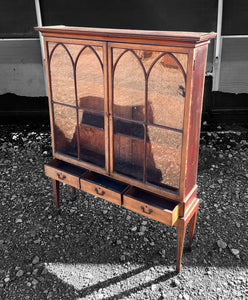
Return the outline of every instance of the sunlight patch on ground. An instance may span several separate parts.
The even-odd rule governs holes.
[[[46,268],[49,272],[56,276],[65,283],[72,286],[80,293],[84,294],[83,298],[78,298],[77,300],[85,299],[85,294],[93,296],[94,294],[94,299],[105,299],[105,297],[112,297],[126,291],[133,290],[143,286],[144,287],[148,286],[157,280],[161,275],[161,270],[156,270],[156,267],[137,265],[128,266],[115,264],[74,264],[52,263],[47,263]],[[172,268],[164,270],[167,274],[172,272]]]
[[[98,284],[98,283],[115,278],[117,276],[121,276],[127,272],[127,268],[122,265],[104,264],[75,264],[53,263],[47,263],[46,268],[49,272],[55,275],[60,279],[66,283],[73,286],[76,290],[80,290],[87,287]],[[130,270],[134,270],[142,266],[132,265],[132,269]]]
[[[200,266],[192,267],[183,266],[183,277],[174,273],[174,266],[159,265],[155,266],[142,265],[108,264],[75,264],[53,263],[46,263],[46,269],[52,274],[75,290],[75,300],[130,299],[143,299],[143,297],[153,299],[159,299],[162,295],[169,299],[175,299],[183,297],[181,288],[185,283],[184,278],[187,278],[187,286],[190,288],[192,299],[203,299],[204,295],[208,294],[210,299],[215,299],[216,294],[222,299],[247,299],[241,296],[247,294],[247,268],[237,268],[239,273],[234,267],[230,268],[212,267],[204,267]],[[226,288],[232,284],[232,289]],[[239,274],[236,278],[232,274]]]

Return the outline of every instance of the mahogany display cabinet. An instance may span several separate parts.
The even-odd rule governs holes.
[[[201,114],[207,50],[210,39],[214,37],[216,33],[204,33],[122,30],[54,26],[36,28],[42,33],[44,38],[53,152],[54,160],[45,166],[46,175],[52,178],[56,205],[59,209],[59,181],[71,185],[73,196],[77,188],[119,205],[147,217],[177,228],[177,260],[176,271],[180,272],[184,241],[187,224],[189,223],[189,248],[191,248],[196,222],[199,201],[196,196],[197,188],[196,184]]]

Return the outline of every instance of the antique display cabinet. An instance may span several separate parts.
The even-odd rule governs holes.
[[[77,188],[124,207],[140,214],[171,226],[177,226],[177,261],[176,270],[180,273],[186,227],[189,222],[189,248],[191,248],[196,222],[199,201],[196,196],[197,188],[196,184],[201,113],[207,51],[209,40],[214,37],[215,33],[202,33],[123,30],[54,26],[36,28],[43,33],[45,47],[53,153],[54,160],[45,166],[46,175],[52,178],[56,205],[59,209],[59,181],[71,185],[74,197]]]

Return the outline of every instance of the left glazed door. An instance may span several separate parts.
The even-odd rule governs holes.
[[[54,156],[72,162],[75,160],[85,167],[98,171],[107,172],[108,166],[108,151],[107,147],[108,135],[108,108],[106,96],[105,80],[106,76],[104,67],[106,58],[106,44],[101,42],[52,39],[54,40],[46,40],[49,79],[52,123],[53,129],[54,151]]]

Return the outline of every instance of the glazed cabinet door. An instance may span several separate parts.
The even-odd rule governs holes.
[[[82,41],[55,39],[46,40],[46,41],[51,107],[54,147],[54,156],[72,162],[75,160],[83,166],[102,172],[107,172],[108,166],[107,154],[108,126],[107,116],[108,114],[108,106],[106,96],[107,91],[105,86],[106,72],[104,60],[106,60],[106,43],[90,41]]]
[[[131,177],[134,181],[163,190],[163,189],[178,193],[180,186],[180,178],[183,132],[185,100],[188,54],[182,49],[176,49],[172,51],[168,48],[137,45],[112,43],[108,53],[109,60],[110,92],[110,108],[111,120],[110,124],[111,140],[111,151],[110,172],[118,178]]]

